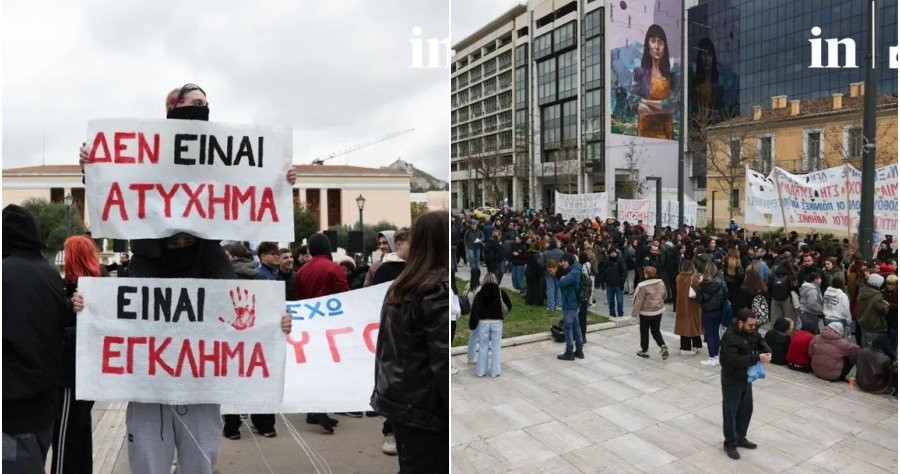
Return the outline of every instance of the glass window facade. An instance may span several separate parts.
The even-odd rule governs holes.
[[[553,50],[553,37],[552,33],[548,33],[535,38],[534,43],[534,49],[533,54],[536,61],[544,58],[552,54]]]
[[[577,74],[576,51],[573,50],[562,54],[557,57],[558,64],[557,68],[558,72],[558,97],[560,100],[575,96],[578,90],[577,83]]]
[[[562,145],[565,147],[573,147],[577,145],[577,100],[571,100],[562,104]]]
[[[575,35],[576,23],[573,21],[557,28],[553,32],[554,51],[558,52],[575,46]]]
[[[553,59],[537,63],[538,71],[538,103],[542,105],[556,100],[556,88],[557,84],[556,77],[556,61]]]
[[[516,69],[515,76],[515,105],[516,109],[522,109],[527,108],[528,95],[527,82],[527,67],[520,67]]]
[[[865,59],[868,2],[841,0],[725,0],[711,1],[690,9],[688,13],[688,51],[692,51],[688,58],[693,76],[689,82],[689,103],[708,101],[726,117],[751,112],[753,104],[769,108],[771,96],[786,95],[791,99],[802,99],[826,97],[833,93],[847,93],[851,82],[861,82]],[[878,3],[880,8],[877,38],[879,58],[878,93],[897,95],[898,71],[889,68],[889,48],[898,44],[898,0],[883,0]],[[827,38],[851,38],[855,41],[857,68],[811,68],[811,29],[814,25],[822,28],[822,63],[827,65],[827,46],[823,41]],[[697,72],[701,50],[714,51],[713,60],[717,74],[698,81]],[[843,46],[840,57],[844,61]]]
[[[560,140],[560,125],[561,121],[559,105],[551,105],[541,109],[542,133],[542,146],[544,150],[558,148]]]

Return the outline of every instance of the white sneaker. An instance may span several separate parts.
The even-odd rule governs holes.
[[[683,356],[691,356],[695,355],[695,352],[691,350],[680,350],[680,354]]]
[[[718,361],[713,357],[709,357],[709,358],[705,360],[700,362],[703,366],[713,367],[718,365]]]
[[[458,368],[455,366],[451,366],[450,372],[452,376],[458,373]]]
[[[386,434],[384,440],[382,447],[382,451],[386,454],[391,455],[396,455],[397,451],[396,442],[394,434]]]

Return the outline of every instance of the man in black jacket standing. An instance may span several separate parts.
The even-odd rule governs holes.
[[[47,453],[51,443],[59,389],[62,384],[63,330],[66,326],[74,325],[74,321],[64,321],[67,315],[63,281],[58,272],[42,257],[39,224],[30,212],[18,205],[9,205],[3,209],[3,374],[3,417],[2,421],[3,455],[2,469],[6,472],[43,472]]]
[[[756,318],[750,309],[744,308],[737,312],[733,326],[729,327],[722,338],[720,351],[721,379],[723,402],[723,417],[724,449],[729,457],[736,460],[741,458],[736,447],[755,449],[756,445],[745,438],[753,410],[752,384],[748,382],[747,369],[760,361],[766,363],[771,362],[771,351],[768,346],[755,330]]]

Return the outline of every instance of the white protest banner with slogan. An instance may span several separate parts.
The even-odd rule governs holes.
[[[263,412],[260,407],[236,399],[230,404],[222,406],[222,413],[274,412],[280,413],[335,412],[372,410],[369,403],[374,385],[375,354],[382,303],[391,282],[361,289],[313,299],[287,302],[287,310],[293,319],[292,332],[289,338],[286,356],[284,397],[280,406]]]
[[[756,172],[747,167],[746,171],[745,192],[745,213],[744,220],[745,224],[778,227],[784,227],[782,210],[774,182],[763,174]]]
[[[236,398],[265,406],[277,406],[282,399],[286,348],[285,335],[279,326],[284,310],[284,283],[272,281],[242,281],[189,279],[79,278],[79,291],[84,294],[85,308],[77,317],[76,374],[77,400],[121,400],[175,404],[216,403],[231,402]]]
[[[574,218],[580,222],[586,219],[594,219],[599,216],[602,220],[608,217],[608,205],[606,193],[570,194],[564,194],[557,191],[555,195],[555,213],[560,214],[567,220]]]
[[[633,225],[639,220],[643,220],[645,224],[650,223],[654,205],[650,200],[617,199],[617,217],[619,221],[628,222]]]
[[[662,227],[671,226],[673,229],[678,227],[678,200],[668,200],[664,199],[662,202]],[[696,201],[685,198],[684,203],[684,225],[696,226],[697,216],[697,205]],[[655,226],[655,204],[651,203],[651,210],[649,222]]]
[[[847,165],[814,172],[804,175],[795,175],[777,167],[772,171],[780,197],[786,226],[791,227],[803,227],[817,229],[848,230],[848,221]]]
[[[875,236],[873,240],[873,245],[879,245],[886,235],[892,235],[896,237],[898,222],[898,165],[895,163],[876,170],[874,212],[874,220]]]
[[[292,134],[290,129],[249,125],[239,125],[187,120],[106,119],[89,121],[88,128],[89,163],[85,165],[86,198],[93,236],[124,239],[163,238],[182,232],[206,239],[257,240],[261,234],[271,241],[294,241],[292,190],[285,177],[292,163]]]

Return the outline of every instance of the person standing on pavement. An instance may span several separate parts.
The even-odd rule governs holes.
[[[482,377],[487,373],[489,354],[491,359],[490,370],[492,378],[501,375],[501,349],[503,325],[503,317],[513,306],[508,296],[499,285],[495,273],[486,273],[481,288],[474,299],[470,316],[470,329],[477,333],[479,338],[479,349],[475,371],[475,376]]]
[[[2,365],[3,375],[2,382],[3,402],[2,407],[3,471],[17,473],[44,473],[44,467],[54,429],[54,421],[58,407],[59,391],[63,386],[63,329],[75,324],[65,299],[64,282],[57,269],[50,265],[42,255],[39,223],[32,213],[17,205],[8,205],[3,209],[2,218],[3,301],[2,322],[3,350]]]
[[[557,356],[558,359],[571,361],[576,358],[584,359],[583,349],[583,336],[577,318],[579,307],[582,274],[581,267],[572,254],[566,253],[561,257],[558,267],[551,273],[555,277],[560,268],[566,272],[560,277],[558,282],[562,298],[563,326],[566,344],[566,349],[564,353]]]
[[[696,293],[696,299],[701,309],[701,321],[703,328],[709,356],[707,360],[701,361],[701,365],[714,367],[719,364],[719,328],[722,317],[722,310],[724,302],[727,297],[727,291],[723,282],[718,279],[718,268],[715,263],[709,262],[704,269],[703,278]]]
[[[292,301],[296,300],[294,292],[296,273],[293,269],[294,263],[294,259],[291,250],[286,248],[278,249],[279,260],[278,269],[276,273],[276,279],[285,282],[285,297],[286,301]]]
[[[481,251],[485,238],[483,231],[479,227],[478,220],[472,219],[470,223],[470,227],[464,232],[463,237],[469,260],[470,271],[471,271],[479,267],[481,259]]]
[[[312,259],[301,267],[297,274],[295,286],[295,294],[298,300],[311,299],[349,291],[349,286],[345,273],[338,264],[332,261],[330,242],[327,236],[322,233],[316,233],[309,237],[308,244],[309,253]],[[327,433],[333,433],[337,420],[331,418],[325,413],[308,413],[305,421],[309,424],[319,424]]]
[[[657,277],[657,268],[652,266],[645,266],[643,278],[636,288],[632,310],[632,318],[639,318],[640,340],[641,350],[636,353],[639,357],[648,358],[649,339],[650,333],[659,347],[662,359],[666,360],[669,356],[668,349],[661,334],[660,329],[662,314],[665,310],[666,288],[664,282]]]
[[[549,263],[550,261],[560,262],[565,252],[559,248],[555,237],[551,236],[548,243],[548,248],[541,255],[541,261],[548,269],[546,279],[547,310],[551,312],[561,309],[562,303],[562,299],[561,290],[559,286],[559,282],[555,275],[549,273]]]
[[[605,274],[604,278],[606,287],[607,299],[610,317],[624,317],[623,304],[624,287],[628,276],[627,266],[623,258],[620,257],[618,251],[614,246],[610,246],[608,252],[608,259],[604,270]]]
[[[73,324],[65,328],[63,339],[65,352],[64,357],[64,388],[61,395],[59,414],[56,420],[52,445],[53,451],[51,466],[51,472],[55,474],[92,473],[92,441],[91,412],[94,401],[75,399],[76,337],[75,314],[70,311],[66,318]],[[100,277],[101,273],[97,248],[93,240],[86,236],[71,236],[64,242],[65,274],[65,289],[67,301],[71,299],[77,289],[79,277]]]
[[[700,278],[694,271],[692,260],[682,260],[675,283],[676,289],[675,318],[674,333],[680,337],[680,355],[691,356],[697,354],[702,348],[702,336],[703,332],[700,315],[700,307],[696,300],[696,293],[699,289]]]
[[[724,450],[731,459],[741,459],[737,448],[756,449],[757,445],[746,438],[753,410],[752,384],[748,379],[748,368],[759,362],[767,363],[771,361],[771,350],[755,329],[756,319],[749,309],[745,308],[738,311],[733,324],[728,328],[723,336],[720,362],[721,366],[721,378],[723,413]]]
[[[409,255],[405,269],[388,290],[382,308],[375,358],[375,385],[371,399],[373,409],[385,416],[395,429],[400,473],[441,473],[449,471],[449,356],[449,214],[445,211],[432,211],[418,217],[411,228]]]

